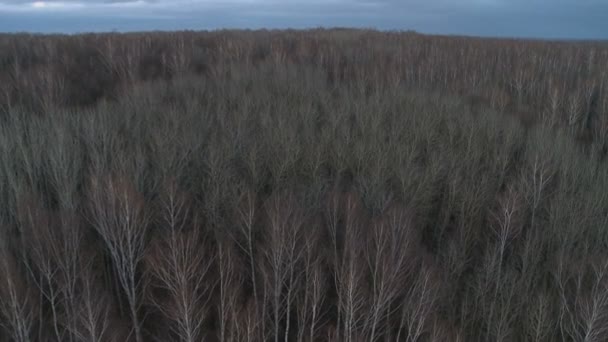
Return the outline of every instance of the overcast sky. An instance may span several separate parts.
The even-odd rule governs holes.
[[[360,27],[395,30],[413,30],[428,33],[547,38],[608,39],[608,0],[307,0],[70,0],[24,1],[20,0],[0,0],[0,31],[59,32],[71,33],[115,30],[120,31],[237,28],[267,28]]]

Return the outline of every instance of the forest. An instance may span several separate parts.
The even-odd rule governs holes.
[[[384,31],[338,28],[301,30],[240,30],[83,34],[74,35],[0,34],[0,342],[290,341],[403,341],[407,342],[530,341],[608,341],[608,43],[599,41],[550,41],[426,35],[411,31]]]

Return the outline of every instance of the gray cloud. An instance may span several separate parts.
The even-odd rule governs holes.
[[[604,0],[372,0],[157,0],[50,0],[44,1],[0,0],[0,31],[79,32],[83,31],[171,29],[211,29],[228,27],[243,28],[278,28],[291,27],[298,28],[324,26],[374,27],[381,29],[410,29],[432,33],[559,38],[599,38],[608,39],[608,1]]]

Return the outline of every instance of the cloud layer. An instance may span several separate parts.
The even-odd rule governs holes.
[[[118,30],[122,31],[143,30],[240,28],[299,28],[323,26],[372,27],[380,29],[417,30],[423,32],[434,33],[551,38],[577,38],[608,39],[608,1],[600,0],[393,0],[176,0],[50,0],[43,1],[0,0],[0,31],[73,32]]]

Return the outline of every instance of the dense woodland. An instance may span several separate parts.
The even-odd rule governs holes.
[[[608,43],[485,39],[343,29],[301,31],[235,31],[67,35],[0,35],[0,342],[51,341],[221,341],[433,341],[607,341],[608,332]]]

